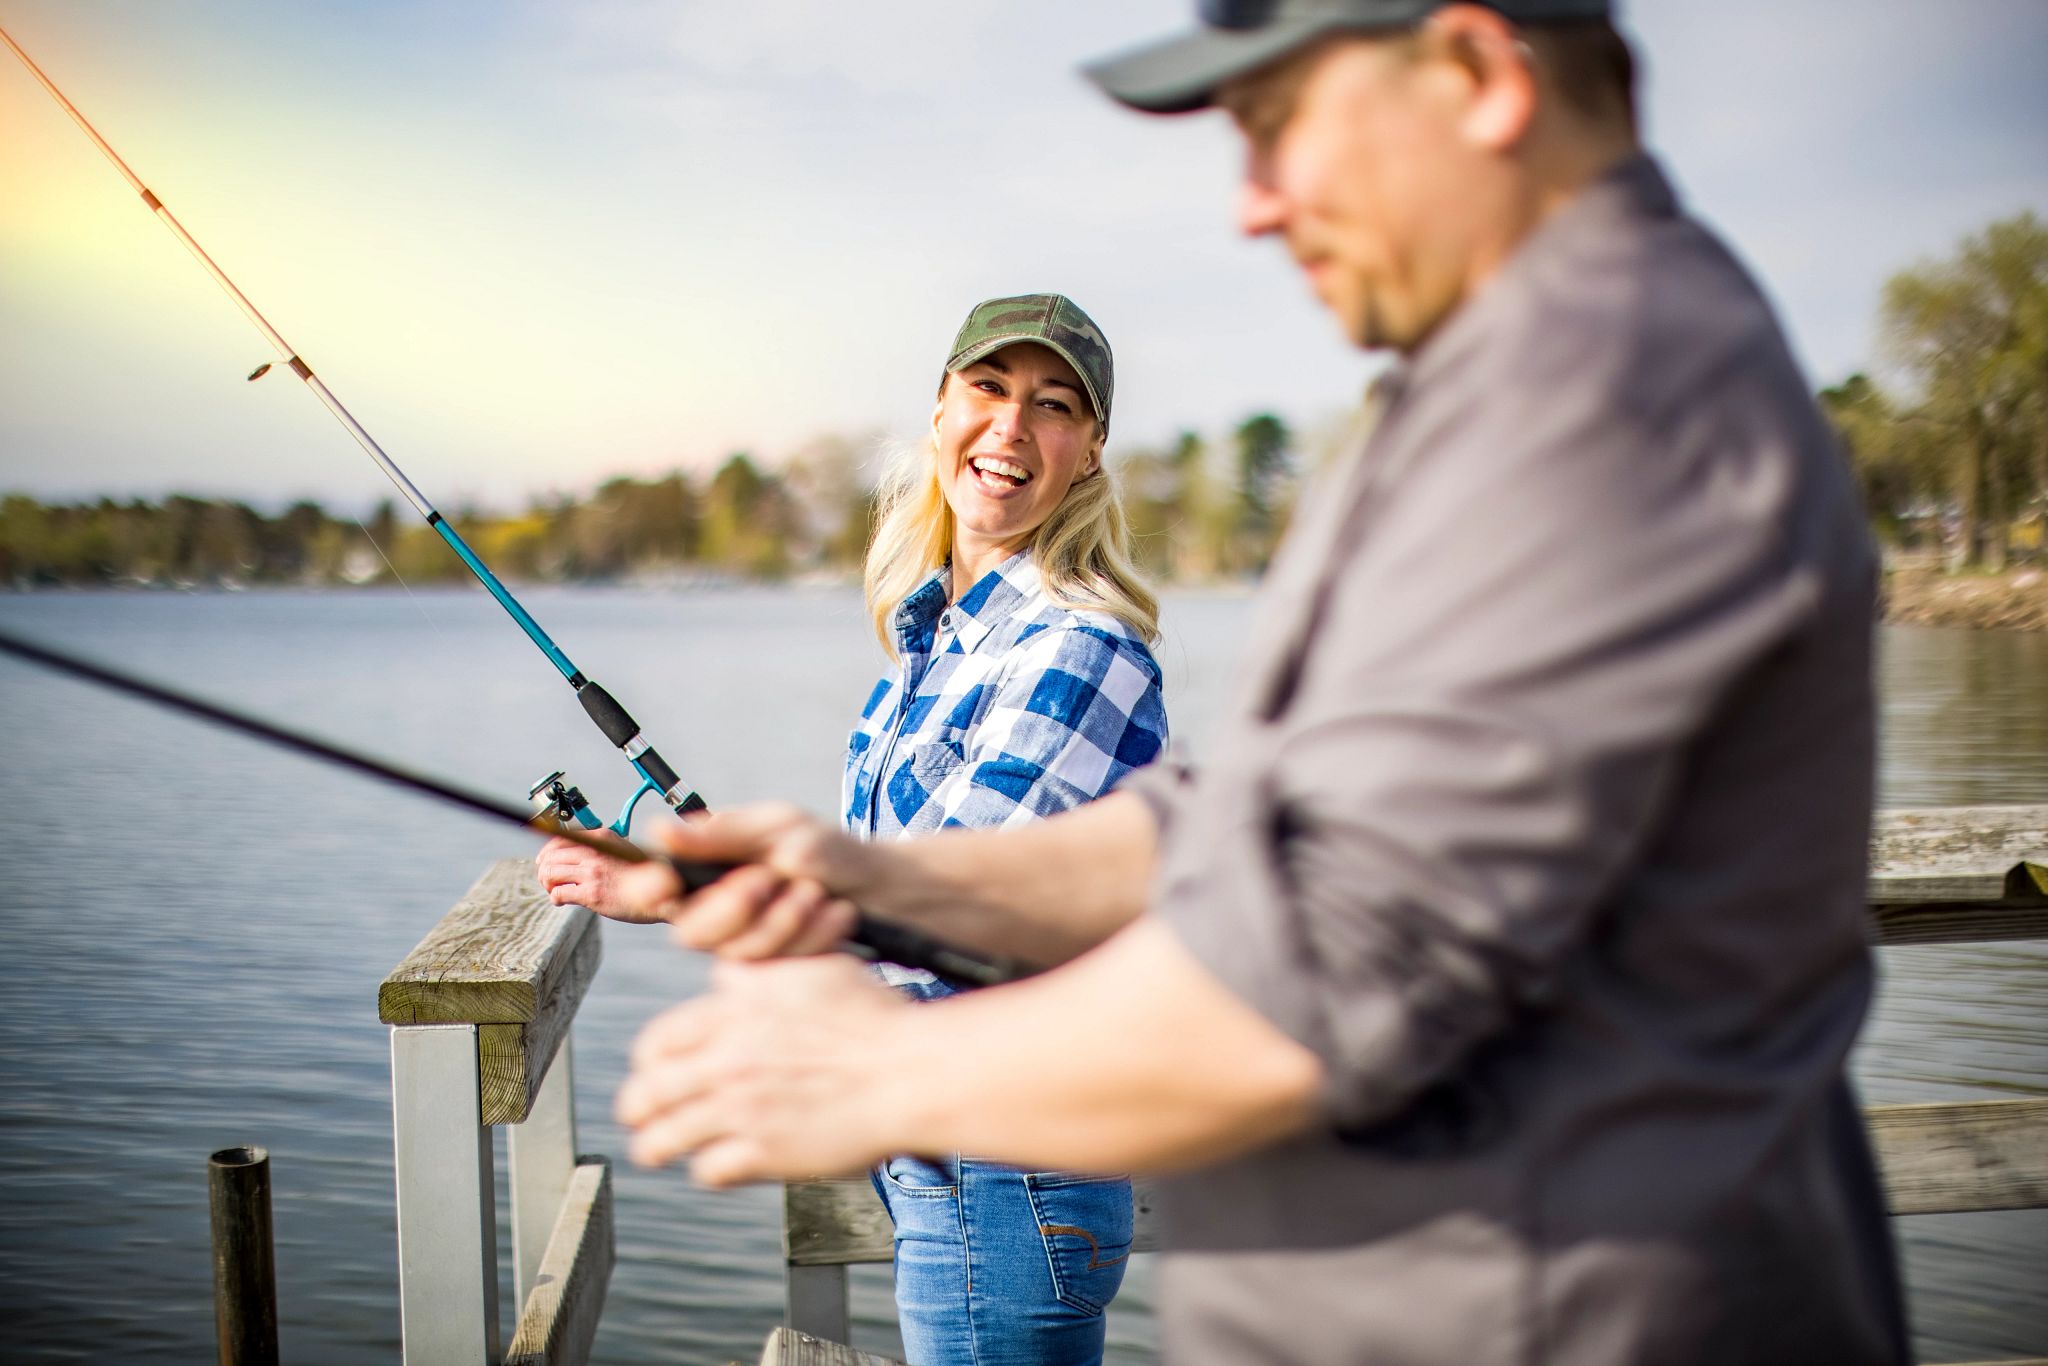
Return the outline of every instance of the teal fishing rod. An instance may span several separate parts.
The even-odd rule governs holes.
[[[526,811],[428,775],[119,670],[0,629],[0,655],[8,655],[215,725],[312,759],[415,792],[484,817],[529,828],[538,827],[626,862],[660,861],[674,871],[686,891],[699,891],[737,865],[680,860],[602,841],[564,823],[561,799],[536,790],[534,810]],[[908,926],[860,913],[842,950],[861,958],[923,968],[963,988],[998,985],[1035,974],[1040,969],[1019,959],[960,948]]]
[[[634,812],[642,798],[654,793],[681,816],[705,809],[705,803],[648,741],[633,718],[607,690],[587,677],[572,661],[324,383],[73,104],[3,29],[0,37],[38,81],[277,352],[281,359],[342,425],[418,513],[569,683],[589,718],[630,763],[641,781],[608,829],[622,838],[628,837]],[[533,796],[550,795],[561,814],[589,831],[604,827],[558,770],[533,786]],[[266,362],[247,376],[253,382],[272,369]]]

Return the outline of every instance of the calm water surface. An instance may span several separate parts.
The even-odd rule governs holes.
[[[223,1145],[258,1143],[272,1152],[283,1350],[294,1364],[396,1360],[398,1347],[387,1031],[376,1019],[375,987],[492,857],[531,851],[517,835],[99,693],[0,662],[0,748],[17,813],[0,914],[0,1275],[9,1362],[200,1362],[213,1354],[204,1158]],[[0,597],[0,622],[514,797],[545,770],[565,766],[602,808],[624,796],[626,772],[554,675],[479,592],[64,595]],[[844,732],[880,663],[853,594],[837,590],[659,593],[535,590],[528,603],[573,656],[631,706],[667,755],[718,805],[774,796],[832,812]],[[616,1168],[619,1258],[596,1354],[603,1363],[750,1361],[781,1311],[776,1196],[767,1189],[715,1195],[622,1164]],[[2048,637],[1899,628],[1884,636],[1886,804],[2048,803]],[[1884,994],[1857,1061],[1867,1098],[1881,1102],[2048,1093],[2048,945],[1886,951]],[[1900,1220],[1922,1356],[1935,1361],[2048,1353],[2048,1214],[2027,1212]],[[608,1105],[632,1031],[660,1006],[700,989],[705,966],[647,932],[606,925],[606,964],[576,1024],[581,1147],[621,1153]],[[1194,750],[1222,705],[1248,600],[1220,593],[1170,597],[1165,662],[1177,735]],[[1111,1316],[1112,1361],[1150,1360],[1150,1274],[1141,1258]],[[885,1267],[855,1272],[856,1338],[874,1351],[896,1347]]]

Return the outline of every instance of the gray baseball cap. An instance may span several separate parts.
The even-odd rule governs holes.
[[[1311,42],[1333,32],[1394,29],[1413,25],[1447,0],[1198,0],[1197,9],[1202,26],[1194,31],[1085,65],[1082,72],[1115,100],[1147,112],[1180,113],[1210,107],[1220,86],[1287,56]],[[1611,18],[1613,0],[1480,0],[1513,22],[1533,22]]]

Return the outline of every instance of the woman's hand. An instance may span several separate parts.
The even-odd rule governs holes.
[[[634,1132],[628,1152],[636,1163],[655,1167],[689,1155],[693,1177],[711,1188],[769,1179],[799,1179],[855,1173],[893,1152],[901,1106],[890,1098],[889,1083],[902,1074],[900,1050],[895,1043],[913,1008],[850,958],[818,958],[783,963],[717,965],[712,992],[662,1013],[641,1030],[632,1048],[629,1073],[615,1100],[615,1115]]]
[[[656,862],[620,871],[616,884],[618,899],[629,911],[625,918],[669,921],[677,944],[730,959],[756,959],[820,954],[836,948],[852,933],[858,913],[846,895],[857,894],[864,870],[866,846],[791,805],[766,804],[717,812],[661,829],[660,840],[671,855],[687,861],[742,865],[688,897],[672,870]]]
[[[536,869],[541,885],[554,905],[580,905],[609,918],[634,923],[648,923],[660,917],[642,914],[619,896],[619,878],[631,865],[579,843],[558,837],[551,839],[536,856]],[[596,838],[625,847],[626,842],[607,832]]]

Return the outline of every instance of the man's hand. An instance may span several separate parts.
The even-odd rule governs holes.
[[[615,1113],[635,1133],[629,1152],[639,1162],[655,1166],[690,1155],[693,1175],[710,1186],[852,1173],[896,1152],[962,1152],[1029,1168],[1109,1173],[1171,1171],[1219,1161],[1318,1124],[1324,1073],[1317,1057],[1225,989],[1164,926],[1143,919],[1093,952],[1027,981],[913,1006],[843,956],[716,967],[713,992],[655,1018],[638,1037]]]
[[[854,892],[862,882],[865,846],[791,805],[763,804],[715,813],[661,829],[659,838],[668,852],[681,860],[744,864],[695,894],[685,897],[673,871],[657,862],[622,871],[616,885],[619,899],[634,919],[669,921],[675,941],[688,948],[741,960],[821,954],[837,947],[852,933],[857,915],[853,903],[837,893]]]
[[[616,1098],[615,1116],[633,1132],[629,1155],[641,1165],[659,1166],[689,1155],[693,1178],[714,1189],[752,1181],[853,1174],[891,1154],[895,1146],[887,1130],[898,1109],[885,1095],[886,1083],[902,1073],[902,1062],[890,1040],[913,1008],[849,958],[815,958],[781,963],[717,965],[713,993],[668,1010],[645,1026],[632,1046],[630,1071]]]

